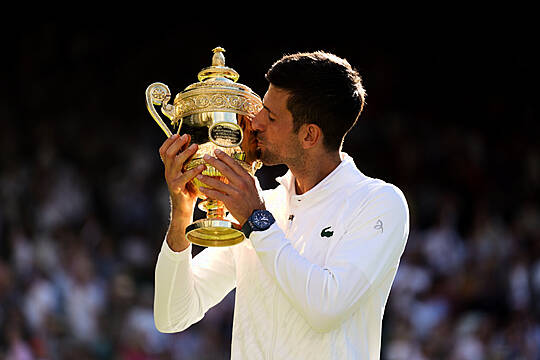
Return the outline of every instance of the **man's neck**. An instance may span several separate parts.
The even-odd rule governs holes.
[[[341,160],[339,152],[334,152],[330,153],[327,153],[313,157],[307,156],[301,163],[290,166],[289,167],[295,179],[296,194],[300,195],[308,191],[315,186],[330,174],[340,164]]]

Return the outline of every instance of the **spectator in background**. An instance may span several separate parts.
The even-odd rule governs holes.
[[[157,235],[165,229],[167,194],[155,148],[161,134],[156,131],[156,138],[111,113],[118,102],[99,103],[95,93],[110,79],[126,80],[120,73],[110,74],[90,52],[89,40],[80,34],[61,33],[63,41],[53,41],[54,32],[47,30],[21,37],[26,42],[9,55],[18,66],[9,76],[17,81],[19,86],[8,87],[1,105],[0,158],[0,358],[68,359],[73,358],[106,359],[122,354],[124,335],[134,326],[152,333],[144,320],[148,306],[137,301],[153,280],[153,266],[133,262],[139,255],[126,259],[121,250],[133,237],[146,241],[149,259],[154,259],[163,238]],[[487,359],[539,359],[540,350],[540,154],[534,99],[524,97],[516,102],[521,86],[513,83],[512,91],[500,92],[505,97],[481,103],[474,88],[474,102],[483,109],[481,116],[463,113],[465,89],[461,89],[457,116],[450,121],[423,100],[417,103],[406,96],[407,105],[397,110],[376,108],[376,101],[367,106],[367,130],[350,133],[351,150],[369,170],[367,175],[388,177],[407,191],[413,226],[386,309],[381,359]],[[190,334],[165,335],[150,348],[164,359],[203,358],[208,344],[221,349],[223,359],[229,359],[230,332],[222,331],[217,342],[212,328],[231,328],[233,295],[198,324]],[[98,318],[90,322],[102,337],[95,346],[74,345],[75,321],[68,321],[66,284],[76,282],[69,264],[74,244],[94,270],[80,289],[97,288],[95,300],[86,304]],[[49,102],[46,93],[69,95],[65,88],[74,89],[71,99],[82,98],[83,106]],[[133,63],[151,63],[150,52],[138,52],[125,70],[131,78],[138,69]],[[264,168],[258,173],[262,184],[274,184],[273,172]],[[433,214],[451,214],[450,222],[442,223]],[[505,84],[506,79],[527,78],[519,74],[495,79]],[[140,124],[150,121],[141,107]],[[59,61],[53,52],[60,51],[65,61]],[[448,264],[441,249],[449,251]],[[365,133],[375,133],[379,136],[369,139]],[[482,126],[482,118],[489,120],[489,126]],[[495,55],[505,56],[499,46]],[[422,322],[413,318],[422,313]],[[385,85],[384,91],[395,85]]]

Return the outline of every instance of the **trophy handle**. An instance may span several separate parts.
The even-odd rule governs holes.
[[[161,109],[162,113],[171,119],[174,126],[174,116],[175,118],[174,106],[169,104],[168,103],[171,97],[170,89],[163,83],[156,82],[150,85],[146,90],[146,106],[152,117],[168,137],[172,136],[172,132],[165,123],[153,105],[161,105]],[[179,132],[181,126],[181,122],[180,120],[178,131]]]

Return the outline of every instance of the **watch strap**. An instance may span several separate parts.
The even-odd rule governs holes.
[[[245,237],[248,238],[253,231],[253,229],[248,219],[244,224],[241,229],[242,233],[244,233]]]

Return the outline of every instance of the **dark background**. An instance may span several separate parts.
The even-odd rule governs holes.
[[[156,26],[137,22],[94,21],[90,23],[41,21],[3,29],[0,152],[0,358],[16,351],[46,358],[229,358],[233,294],[186,333],[171,335],[156,334],[151,318],[153,267],[167,227],[168,201],[158,150],[165,136],[146,111],[144,93],[147,86],[156,81],[167,83],[174,95],[196,80],[197,72],[210,64],[213,47],[225,47],[226,64],[239,72],[241,81],[263,97],[267,84],[263,73],[283,55],[300,51],[324,50],[345,58],[362,74],[368,102],[356,128],[349,134],[344,147],[365,174],[393,183],[404,191],[411,210],[411,233],[385,314],[382,357],[386,359],[488,359],[539,358],[540,326],[537,303],[540,292],[540,210],[538,200],[540,173],[536,41],[532,28],[525,18],[503,17],[484,22],[474,17],[443,21],[436,15],[428,21],[385,19],[371,25],[348,19],[339,23],[298,24],[294,28],[274,17],[217,26],[201,26],[208,21]],[[264,189],[275,186],[274,177],[285,173],[284,167],[265,167],[257,173]]]

